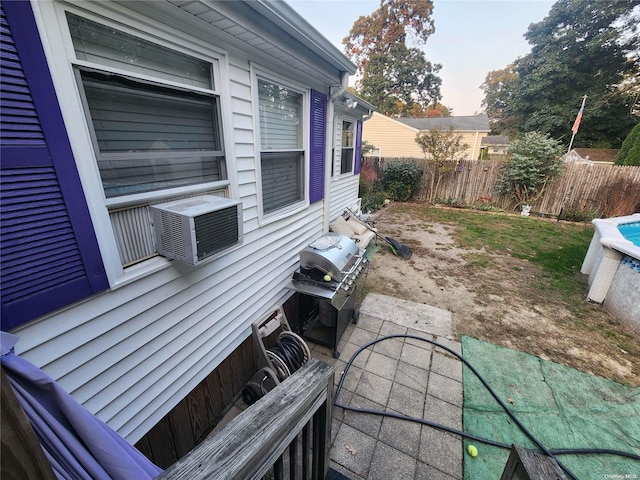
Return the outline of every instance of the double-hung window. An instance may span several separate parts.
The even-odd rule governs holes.
[[[97,164],[123,265],[133,264],[155,254],[148,212],[148,203],[226,187],[227,176],[223,143],[220,96],[215,87],[216,60],[208,61],[152,42],[125,32],[67,12],[67,18],[76,58],[74,68],[96,156]]]
[[[305,199],[305,156],[303,136],[304,110],[304,96],[302,92],[270,80],[257,78],[260,140],[260,160],[263,212],[267,214],[298,203]]]
[[[343,120],[342,124],[341,147],[341,164],[340,173],[342,174],[354,172],[353,171],[354,149],[355,143],[354,144],[355,134],[355,122],[350,120]]]

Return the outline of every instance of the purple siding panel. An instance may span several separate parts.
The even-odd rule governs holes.
[[[363,122],[360,120],[358,120],[356,126],[356,134],[355,153],[355,157],[354,174],[359,174],[361,170],[362,162],[362,138]]]
[[[1,136],[0,204],[2,208],[2,221],[0,225],[2,300],[2,329],[7,330],[45,314],[108,288],[108,283],[79,178],[31,8],[30,2],[2,2],[0,12],[2,74],[0,78]]]
[[[311,116],[310,161],[309,192],[310,204],[324,199],[325,168],[326,128],[327,98],[324,94],[311,90]]]

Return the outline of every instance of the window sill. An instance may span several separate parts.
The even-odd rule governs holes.
[[[126,268],[123,270],[123,274],[112,282],[111,287],[112,291],[118,289],[149,275],[167,268],[171,265],[171,260],[161,256],[157,256]]]
[[[285,207],[274,212],[269,213],[262,216],[260,223],[261,226],[267,225],[283,219],[300,212],[304,210],[309,206],[309,202],[298,202],[298,203]]]

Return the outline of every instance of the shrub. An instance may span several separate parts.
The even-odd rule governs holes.
[[[563,163],[561,156],[563,152],[563,146],[556,140],[551,138],[547,135],[536,132],[528,132],[510,144],[509,149],[509,160],[501,166],[500,175],[496,184],[497,193],[510,196],[516,200],[516,206],[533,203],[542,196],[547,184],[562,171]]]
[[[563,209],[562,218],[567,221],[578,222],[589,222],[596,218],[602,217],[602,212],[596,208],[588,208],[584,206],[574,205],[569,205]]]
[[[406,201],[412,198],[420,188],[423,169],[414,162],[394,162],[387,165],[384,171],[382,181],[382,188],[391,200]]]
[[[631,131],[624,141],[616,157],[615,162],[616,165],[628,165],[626,166],[640,165],[640,122]]]
[[[370,189],[367,190],[366,194],[361,194],[362,201],[361,202],[361,207],[364,212],[374,212],[378,210],[384,206],[386,198],[386,196],[379,182],[375,182]]]
[[[493,201],[492,197],[479,197],[475,203],[471,206],[475,209],[483,211],[502,211],[502,209],[496,205]]]

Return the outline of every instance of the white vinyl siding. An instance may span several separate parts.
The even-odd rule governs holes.
[[[187,54],[212,61],[213,69],[213,94],[220,97],[229,183],[205,191],[222,190],[243,202],[244,245],[217,260],[193,269],[155,259],[131,267],[126,278],[113,289],[25,325],[12,332],[21,337],[15,351],[54,377],[72,396],[131,443],[136,443],[251,334],[251,323],[291,294],[286,287],[299,263],[299,251],[323,233],[323,202],[314,203],[268,223],[260,223],[261,199],[260,138],[255,77],[251,66],[266,59],[254,57],[254,47],[243,51],[224,42],[228,34],[212,35],[214,28],[200,19],[186,27],[182,19],[159,14],[153,18],[144,16],[140,11],[161,8],[169,2],[104,2],[32,2],[44,38],[46,50],[68,132],[105,262],[110,262],[111,278],[122,278],[112,265],[118,262],[110,220],[124,228],[137,218],[148,218],[148,207],[110,208],[117,198],[109,200],[111,218],[105,211],[100,177],[91,161],[93,152],[69,61],[74,55],[64,22],[65,9],[107,24],[122,25],[127,32],[136,33]],[[274,67],[296,86],[295,90],[304,93],[310,78],[274,60]],[[330,72],[312,78],[314,86],[328,93],[330,85],[337,85],[341,80]],[[342,197],[357,197],[357,175],[344,176],[350,183],[349,193],[341,185],[340,204],[349,205]],[[176,78],[165,83],[193,85],[179,90],[201,92],[206,88]],[[193,9],[215,8],[216,2],[184,4]],[[74,62],[85,69],[98,60],[88,58]],[[122,70],[126,67],[106,66],[99,71]],[[128,77],[152,75],[133,71]],[[247,16],[246,24],[259,20]]]

